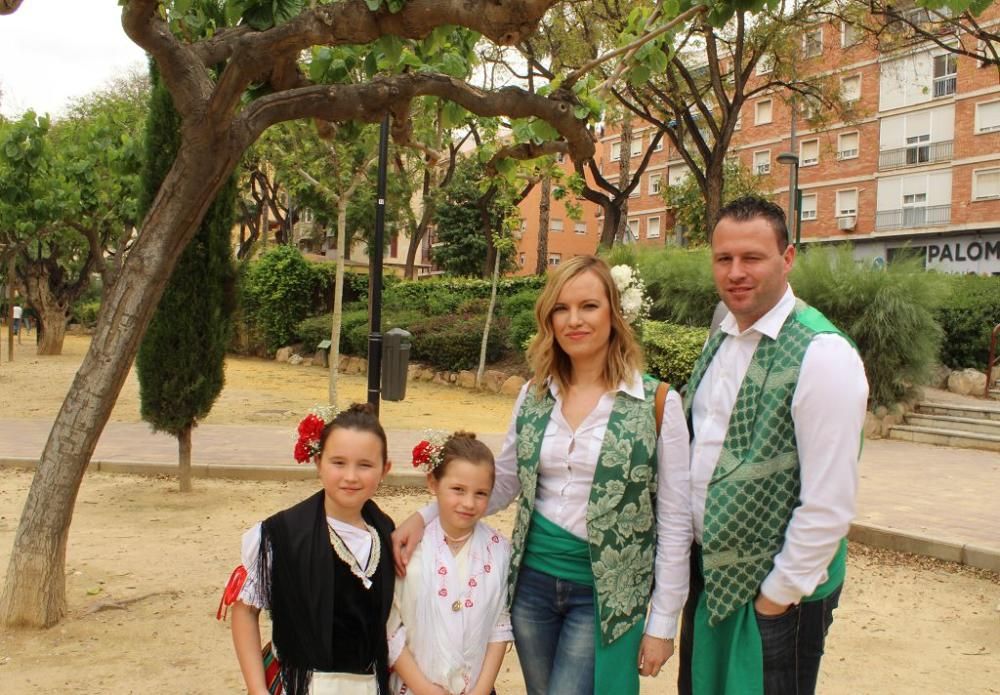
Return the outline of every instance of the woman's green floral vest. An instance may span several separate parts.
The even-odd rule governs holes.
[[[644,617],[651,592],[655,551],[656,431],[654,402],[659,381],[644,375],[643,380],[645,400],[640,400],[621,391],[616,395],[595,472],[588,505],[586,520],[602,640],[606,644],[613,642]],[[512,602],[535,501],[541,443],[556,400],[546,388],[541,396],[530,386],[517,417],[517,463],[521,491],[512,543],[509,583]]]
[[[719,459],[708,487],[703,536],[703,554],[706,600],[710,625],[716,625],[756,596],[760,586],[773,567],[775,556],[780,552],[793,511],[799,504],[800,480],[796,437],[790,408],[804,355],[813,337],[821,333],[843,334],[818,311],[799,300],[775,340],[762,336],[740,388]],[[726,334],[720,331],[710,339],[695,365],[685,396],[685,411],[691,431],[691,405],[698,386]]]

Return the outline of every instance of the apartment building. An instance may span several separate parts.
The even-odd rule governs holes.
[[[797,116],[795,142],[791,141],[792,121],[789,94],[783,90],[759,94],[744,105],[730,154],[761,178],[761,187],[772,192],[783,207],[788,205],[789,167],[777,161],[778,154],[790,151],[798,156],[798,187],[801,192],[801,237],[804,244],[851,241],[857,257],[883,264],[902,254],[922,257],[926,267],[945,271],[1000,274],[1000,78],[997,68],[925,43],[901,41],[897,50],[879,54],[856,30],[838,21],[819,22],[802,36],[805,73],[838,80],[842,98],[851,105],[851,120],[832,121],[815,128],[802,115]],[[643,244],[675,243],[677,235],[660,191],[687,176],[687,168],[669,144],[653,154],[641,185],[628,205],[629,240]],[[630,156],[634,171],[654,131],[636,120],[631,151],[623,154],[619,135],[610,131],[598,143],[604,176],[615,177],[620,156]],[[1000,23],[1000,7],[993,5],[980,20],[985,25]],[[970,36],[941,35],[950,40],[976,44]],[[756,70],[760,74],[769,68],[765,60]]]

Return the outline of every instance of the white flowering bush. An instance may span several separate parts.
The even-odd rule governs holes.
[[[651,301],[645,291],[645,285],[639,273],[630,266],[622,264],[613,266],[610,271],[620,295],[622,312],[625,319],[632,324],[640,323],[648,318],[651,307]]]

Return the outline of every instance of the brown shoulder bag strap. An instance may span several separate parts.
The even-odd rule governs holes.
[[[657,441],[659,438],[662,427],[663,416],[666,398],[669,391],[669,384],[664,383],[660,383],[657,389],[655,399],[655,411],[656,423]]]

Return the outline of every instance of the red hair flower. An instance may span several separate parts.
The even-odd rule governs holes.
[[[317,407],[300,421],[297,428],[298,437],[295,444],[293,452],[294,458],[297,463],[305,463],[312,460],[318,460],[321,453],[321,444],[322,434],[327,422],[331,421],[336,414],[334,409]]]
[[[447,433],[427,429],[425,433],[425,438],[416,444],[412,451],[412,465],[428,474],[443,462],[443,446],[447,439]]]

